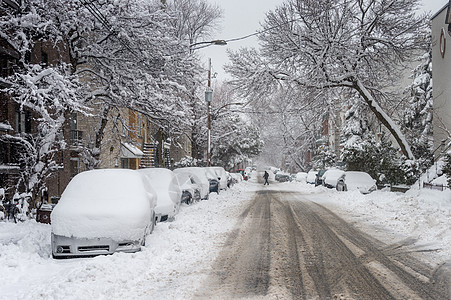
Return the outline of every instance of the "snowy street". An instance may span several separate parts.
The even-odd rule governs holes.
[[[451,254],[451,191],[440,192],[424,190],[400,194],[378,191],[366,196],[351,192],[339,192],[301,183],[272,183],[268,188],[257,182],[254,175],[250,182],[243,182],[217,195],[212,193],[209,200],[182,207],[174,222],[160,223],[147,239],[145,250],[132,254],[117,254],[92,258],[61,260],[51,259],[50,226],[32,221],[18,224],[0,222],[0,271],[4,276],[0,286],[0,299],[157,299],[230,298],[241,296],[262,296],[267,299],[286,298],[304,293],[320,296],[325,295],[355,297],[360,285],[345,286],[349,279],[355,280],[359,274],[351,274],[354,269],[350,266],[334,277],[334,263],[346,258],[354,262],[361,261],[358,270],[375,277],[380,289],[366,291],[371,295],[388,293],[395,299],[445,299],[444,285],[449,284],[449,258]],[[265,289],[250,289],[231,280],[255,277],[230,268],[244,259],[224,264],[227,255],[245,255],[254,251],[253,260],[264,257],[273,270],[266,273]],[[256,228],[273,217],[282,213],[292,217],[272,219],[273,225],[267,235],[279,233],[277,243],[245,239],[247,229]],[[327,250],[327,244],[311,243],[308,239],[325,237],[329,234],[335,235],[335,252]],[[314,276],[324,276],[335,279],[339,290],[328,287],[325,279],[319,282]],[[286,252],[282,243],[297,244],[299,252]],[[301,274],[292,268],[284,268],[292,262],[299,264]],[[277,262],[268,258],[276,254],[282,260]],[[262,208],[271,206],[271,218]],[[243,251],[227,253],[224,249],[236,250],[241,246]],[[219,279],[229,284],[219,286],[214,283]],[[320,266],[317,270],[324,273],[314,275],[312,268]],[[268,265],[258,268],[254,267],[255,271],[263,272]],[[325,215],[334,216],[326,222]],[[386,265],[395,259],[397,264]],[[253,218],[260,213],[264,218]],[[348,222],[343,224],[338,217]],[[269,229],[262,225],[263,231]]]

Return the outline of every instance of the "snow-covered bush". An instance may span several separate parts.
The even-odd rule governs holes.
[[[447,181],[448,187],[451,187],[451,154],[449,151],[445,156],[445,164],[442,170],[445,175],[446,175],[448,179]]]
[[[336,165],[336,157],[335,153],[328,147],[326,146],[322,146],[318,149],[318,153],[315,156],[312,162],[313,166],[312,168],[316,170],[325,169],[332,167]]]
[[[188,167],[197,166],[198,160],[190,156],[184,156],[179,162],[175,162],[174,165],[175,169],[176,168]]]
[[[397,154],[397,150],[393,147],[390,141],[382,133],[380,142],[375,139],[369,139],[359,144],[351,144],[344,147],[342,154],[342,160],[346,163],[348,171],[363,171],[369,173],[373,178],[377,179],[378,184],[400,184],[413,183],[411,177],[413,175],[415,179],[415,173],[412,173],[406,166]]]

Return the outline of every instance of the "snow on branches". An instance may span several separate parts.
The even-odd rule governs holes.
[[[407,0],[391,1],[377,0],[373,1],[347,0],[300,1],[288,0],[273,11],[268,12],[260,34],[261,52],[252,60],[248,50],[242,50],[231,55],[232,64],[227,69],[234,77],[233,83],[244,89],[247,95],[262,95],[262,90],[271,91],[275,81],[287,86],[299,86],[312,89],[339,88],[357,91],[380,122],[384,124],[396,140],[405,156],[409,158],[414,158],[409,146],[398,127],[388,114],[381,108],[379,96],[385,87],[393,84],[403,61],[407,60],[412,53],[424,46],[421,38],[427,27],[427,16],[416,16],[419,0]]]

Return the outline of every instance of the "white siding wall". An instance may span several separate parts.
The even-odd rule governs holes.
[[[450,142],[449,137],[444,129],[444,127],[451,131],[451,74],[451,36],[448,32],[448,26],[445,22],[447,7],[445,7],[432,18],[432,41],[433,77],[434,119],[433,123],[434,127],[434,149],[438,148],[443,140],[446,140],[446,144]],[[446,42],[446,48],[443,47]],[[441,36],[443,30],[443,35]]]

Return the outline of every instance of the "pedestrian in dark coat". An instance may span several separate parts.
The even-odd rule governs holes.
[[[264,186],[265,185],[269,185],[268,178],[269,178],[269,174],[266,170],[263,176],[265,180]]]

